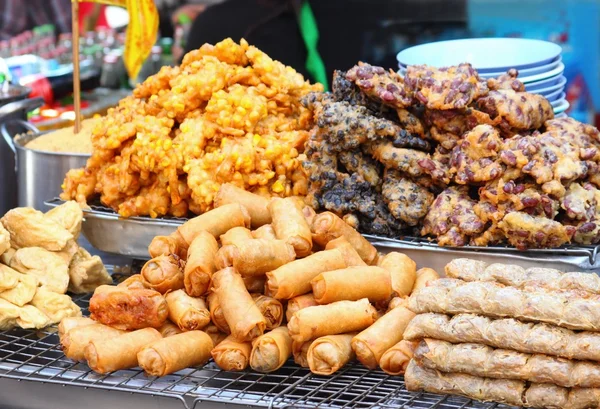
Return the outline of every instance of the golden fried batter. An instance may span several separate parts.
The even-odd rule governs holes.
[[[498,178],[504,171],[499,159],[499,153],[503,142],[497,130],[489,125],[478,125],[470,131],[465,134],[453,151],[451,161],[452,167],[450,171],[454,176],[455,183],[464,184],[475,184],[489,181]]]
[[[402,78],[396,73],[391,70],[389,72],[380,67],[361,62],[359,64],[350,69],[346,74],[347,79],[354,82],[367,96],[386,105],[396,108],[404,108],[412,105],[413,101],[412,92],[406,90],[403,84]]]
[[[525,250],[529,248],[554,248],[570,242],[575,230],[572,226],[565,226],[558,222],[541,216],[532,216],[526,213],[520,212],[511,212],[505,216],[498,226],[503,232],[509,243],[520,250]]]
[[[434,199],[434,195],[424,187],[419,185],[403,175],[398,170],[387,169],[385,173],[382,188],[382,196],[393,216],[411,226],[416,226],[427,213],[431,204]]]
[[[518,75],[518,70],[513,68],[508,70],[507,72],[501,75],[497,78],[491,78],[487,80],[487,85],[490,90],[512,90],[516,92],[525,92],[525,86],[522,82],[517,79]]]

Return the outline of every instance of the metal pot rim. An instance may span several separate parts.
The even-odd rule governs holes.
[[[57,156],[80,157],[91,157],[91,154],[79,153],[57,152],[26,148],[24,145],[29,142],[51,131],[46,131],[35,134],[29,133],[20,134],[14,137],[13,140],[15,142],[15,146],[17,150],[28,151],[51,156]],[[26,141],[22,141],[23,139],[27,139]]]

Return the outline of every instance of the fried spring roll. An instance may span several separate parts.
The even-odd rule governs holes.
[[[88,366],[95,372],[103,374],[123,369],[133,368],[138,365],[137,354],[146,346],[163,338],[155,328],[145,328],[139,330],[100,340],[93,340],[89,342],[85,349],[85,358],[88,362]]]
[[[159,328],[165,321],[169,313],[167,303],[162,295],[156,291],[148,289],[132,289],[105,285],[97,288],[89,303],[89,309],[91,314],[91,318],[99,322],[119,329],[128,330],[132,330],[150,327]]]
[[[292,341],[292,351],[294,359],[294,362],[304,368],[308,368],[309,366],[308,359],[307,354],[308,356],[308,351],[311,345],[315,341],[312,340],[304,342],[298,342]]]
[[[217,238],[232,228],[237,226],[250,227],[250,215],[245,207],[236,203],[232,203],[221,206],[194,218],[189,220],[178,228],[178,231],[189,246],[200,231],[205,231]]]
[[[426,287],[429,282],[436,280],[440,278],[439,274],[434,270],[430,268],[420,268],[416,273],[416,279],[412,288],[411,293],[412,293],[424,287]]]
[[[323,272],[345,268],[347,265],[342,254],[339,250],[335,249],[318,252],[302,259],[293,261],[282,266],[267,273],[267,281],[265,287],[266,294],[278,299],[289,299],[293,297],[311,292],[311,280]]]
[[[307,206],[306,205],[302,206],[302,212],[307,222],[309,227],[311,226],[317,213],[316,212],[311,206]]]
[[[189,296],[183,289],[166,294],[165,298],[168,306],[170,320],[178,326],[182,331],[188,331],[202,329],[210,323],[210,314],[205,303],[201,298]]]
[[[252,349],[252,345],[251,342],[241,342],[231,335],[225,339],[211,351],[212,358],[221,369],[227,371],[241,371],[247,368],[249,362]]]
[[[130,276],[126,279],[117,285],[117,287],[136,289],[143,289],[147,288],[142,278],[141,274],[135,274]]]
[[[187,257],[188,243],[183,238],[179,232],[176,231],[167,236],[158,236],[154,237],[148,248],[149,253],[152,258],[162,255],[177,254],[180,258],[185,260]]]
[[[331,304],[308,307],[297,312],[292,318],[288,324],[290,335],[295,342],[303,342],[323,336],[360,331],[373,324],[377,318],[377,312],[366,298],[356,301],[339,301]]]
[[[272,225],[275,231],[277,238],[284,241],[293,246],[297,257],[299,258],[307,256],[311,253],[312,247],[312,236],[311,231],[302,209],[297,201],[292,198],[273,198],[269,203],[269,210],[272,216]]]
[[[87,325],[73,328],[67,332],[60,336],[60,342],[64,353],[67,358],[76,361],[85,361],[85,349],[91,341],[98,341],[108,339],[113,339],[125,333],[125,331],[120,330],[98,323]]]
[[[58,326],[58,333],[59,337],[63,336],[72,329],[89,325],[97,324],[97,322],[88,317],[66,317],[61,320]]]
[[[404,374],[409,363],[414,355],[414,352],[419,343],[415,341],[402,340],[386,351],[381,357],[379,364],[381,369],[389,375],[402,375]]]
[[[184,287],[184,276],[183,269],[186,263],[173,253],[169,255],[161,255],[150,260],[144,265],[141,271],[141,275],[144,285],[162,294],[180,289]]]
[[[315,242],[322,246],[326,246],[328,242],[339,237],[345,237],[351,244],[367,265],[372,265],[376,262],[378,255],[377,251],[374,246],[369,243],[367,239],[346,223],[338,216],[330,212],[324,212],[316,216],[311,227],[313,234],[313,238]]]
[[[207,333],[211,338],[213,342],[213,346],[217,346],[229,335],[222,332],[214,325],[211,324],[206,327],[205,327],[203,331]]]
[[[367,264],[365,263],[352,245],[345,237],[341,236],[328,242],[325,248],[326,250],[335,249],[341,252],[348,267],[355,266],[366,266]]]
[[[182,333],[182,331],[178,326],[171,322],[171,321],[167,320],[158,330],[164,338],[172,336],[177,334]]]
[[[307,352],[307,361],[311,372],[320,375],[331,375],[337,371],[354,358],[355,354],[351,346],[351,342],[355,334],[351,334],[329,335],[318,338],[312,342]]]
[[[269,199],[247,191],[229,183],[221,185],[221,186],[214,199],[214,205],[216,209],[224,205],[237,203],[244,206],[246,208],[251,219],[251,224],[254,229],[263,225],[271,223],[271,214],[268,209]]]
[[[410,295],[412,289],[417,278],[416,269],[416,264],[414,261],[404,254],[396,252],[391,252],[379,259],[378,264],[381,267],[385,269],[390,273],[392,282],[392,288],[395,296],[404,297]]]
[[[216,272],[215,261],[215,257],[219,247],[216,239],[212,235],[204,231],[200,231],[196,236],[190,245],[188,252],[188,257],[184,272],[184,283],[186,291],[189,295],[197,297],[205,294],[210,287],[212,276]]]
[[[389,302],[388,307],[388,311],[389,311],[400,306],[408,307],[408,297],[395,297]]]
[[[392,293],[390,272],[382,268],[374,266],[364,266],[362,267],[349,267],[331,271],[327,271],[318,275],[311,281],[312,291],[316,301],[320,304],[328,304],[332,302],[346,300],[355,301],[364,298],[368,298],[371,302],[386,301],[390,300]]]
[[[213,345],[211,338],[205,332],[196,330],[174,335],[168,338],[162,338],[146,346],[137,353],[137,359],[140,367],[150,376],[164,376],[188,367],[200,366],[205,364],[210,358]]]
[[[273,228],[271,224],[266,224],[251,232],[254,239],[264,239],[274,240],[278,239]]]
[[[245,276],[242,277],[247,290],[252,293],[252,292],[256,293],[260,293],[264,292],[266,280],[266,276]]]
[[[244,227],[234,227],[228,231],[224,234],[220,236],[221,246],[230,245],[236,245],[236,246],[240,244],[246,240],[253,239],[252,234],[250,230]]]
[[[252,343],[252,350],[250,360],[250,365],[255,371],[265,373],[272,372],[280,368],[292,354],[292,341],[287,327],[281,326],[255,339]]]
[[[223,313],[219,300],[216,294],[213,292],[208,295],[207,300],[209,308],[211,320],[214,325],[222,332],[228,334],[232,333]]]
[[[232,334],[240,341],[249,341],[263,334],[266,326],[266,321],[249,293],[246,289],[243,281],[240,275],[232,268],[227,268],[217,272],[213,277],[213,291],[216,295],[224,315]]]
[[[277,300],[271,297],[260,294],[251,294],[254,301],[264,317],[266,321],[266,330],[272,330],[280,326],[283,320],[283,307],[281,303]]]
[[[301,295],[293,298],[288,301],[286,313],[286,318],[288,322],[290,321],[292,316],[298,311],[305,308],[318,305],[312,293]]]
[[[386,351],[402,340],[403,333],[409,323],[416,314],[404,307],[398,307],[391,310],[369,327],[361,332],[352,339],[352,347],[356,354],[358,359],[363,365],[372,370],[377,367],[382,356]]]
[[[261,276],[268,272],[273,270],[294,260],[296,255],[292,246],[284,241],[280,240],[254,239],[243,242],[238,246],[228,245],[223,247],[217,252],[215,262],[217,269],[222,269],[228,267],[232,267],[243,276]]]

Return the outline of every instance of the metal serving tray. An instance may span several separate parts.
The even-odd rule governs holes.
[[[509,246],[500,246],[477,247],[473,246],[457,247],[442,247],[424,238],[406,237],[402,239],[394,239],[370,235],[365,235],[379,250],[385,253],[392,251],[401,251],[416,261],[418,267],[429,267],[443,273],[445,265],[455,258],[465,257],[490,262],[512,263],[526,267],[539,267],[554,268],[564,271],[600,271],[599,246],[580,246],[570,245],[555,249],[538,249],[519,251]],[[110,208],[94,205],[88,210],[84,210],[83,234],[93,246],[102,251],[142,259],[149,258],[147,248],[154,237],[160,235],[168,235],[187,220],[180,218],[165,218],[155,219],[144,217],[121,218]],[[49,206],[57,206],[64,202],[57,198],[45,203]]]
[[[18,329],[0,332],[0,397],[4,405],[21,408],[58,407],[65,409],[86,407],[90,409],[110,407],[147,408],[201,409],[239,406],[257,408],[373,408],[390,409],[395,408],[477,409],[508,408],[501,405],[480,403],[464,398],[406,391],[403,377],[387,375],[381,371],[371,371],[355,363],[347,366],[330,377],[317,376],[289,361],[278,371],[268,374],[260,374],[252,371],[228,372],[220,370],[212,361],[201,368],[190,368],[162,378],[146,377],[141,369],[124,370],[105,375],[94,374],[86,364],[70,362],[61,351],[55,327],[38,332]],[[87,295],[73,298],[83,309],[86,316],[89,299]],[[133,400],[125,394],[136,395]],[[24,393],[15,393],[20,388]],[[86,394],[94,399],[85,399]],[[25,387],[22,381],[29,381]],[[54,396],[50,401],[48,394]]]

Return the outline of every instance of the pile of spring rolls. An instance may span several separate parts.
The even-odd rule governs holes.
[[[412,294],[408,303],[410,310],[418,314],[408,325],[404,334],[405,339],[417,343],[413,358],[406,371],[405,378],[407,390],[455,394],[485,401],[493,401],[516,406],[579,409],[600,407],[600,277],[592,273],[567,273],[545,268],[524,269],[518,266],[486,263],[467,259],[455,259],[445,267],[446,278],[436,280]]]
[[[333,213],[317,214],[299,198],[264,198],[226,183],[221,187],[214,200],[216,208],[183,224],[172,235],[155,237],[149,247],[150,259],[138,274],[130,277],[116,286],[98,287],[89,302],[90,318],[66,319],[61,323],[60,336],[65,356],[77,361],[86,361],[93,371],[103,373],[139,366],[150,375],[163,376],[184,368],[203,365],[211,358],[222,370],[239,371],[249,368],[262,373],[276,371],[290,358],[317,374],[331,375],[355,358],[370,369],[379,367],[392,374],[403,374],[416,345],[402,340],[403,333],[414,314],[405,305],[411,292],[438,278],[438,274],[429,268],[417,271],[415,262],[401,253],[380,254],[364,237]]]

